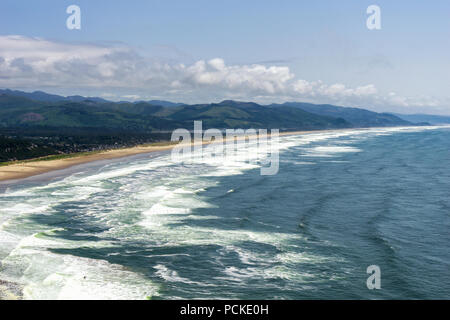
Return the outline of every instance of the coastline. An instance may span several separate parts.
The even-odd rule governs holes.
[[[161,142],[148,145],[141,145],[132,147],[108,150],[98,152],[74,154],[67,154],[66,158],[50,160],[42,159],[32,159],[14,162],[0,167],[0,182],[15,181],[50,172],[69,168],[78,165],[97,161],[124,158],[130,156],[155,152],[168,151],[181,144],[168,141],[166,142]],[[329,129],[302,131],[294,131],[280,132],[278,136],[283,136],[309,134],[328,132],[335,132],[353,130],[361,130],[385,128],[388,127],[371,127],[369,128],[351,128]],[[257,136],[243,136],[242,138],[256,139]],[[215,143],[214,141],[203,141],[203,145]],[[409,126],[395,128],[408,128]],[[225,137],[222,141],[226,141]],[[431,126],[434,127],[441,127],[439,126]]]
[[[1,167],[0,168],[0,181],[2,182],[10,180],[15,180],[22,179],[41,174],[68,168],[77,165],[102,160],[114,159],[146,153],[169,150],[176,146],[168,144],[161,146],[140,146],[102,151],[90,154],[85,154],[79,155],[75,154],[71,157],[61,159],[49,160],[29,160],[22,162],[14,163]]]
[[[21,161],[3,166],[0,166],[0,182],[3,182],[13,180],[18,180],[58,170],[66,169],[76,165],[102,160],[117,159],[135,155],[170,150],[179,145],[178,143],[172,143],[167,140],[167,144],[161,145],[161,142],[156,145],[144,145],[126,148],[108,150],[89,154],[74,154],[70,157],[60,159],[48,160],[33,159]],[[308,133],[317,133],[326,131],[347,130],[349,129],[331,129],[327,130],[298,131],[282,132],[278,136],[297,135]],[[208,142],[203,142],[204,145],[214,143],[214,141],[210,141]],[[248,137],[254,140],[257,136],[252,137]]]

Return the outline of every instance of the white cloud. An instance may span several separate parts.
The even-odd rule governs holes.
[[[280,67],[274,66],[268,67],[256,64],[252,65],[227,66],[223,59],[217,58],[205,62],[201,60],[188,67],[181,65],[178,69],[180,78],[176,80],[176,86],[179,87],[182,85],[188,86],[215,86],[227,90],[239,90],[237,91],[247,90],[264,92],[272,94],[286,90],[286,84],[295,76],[289,72],[289,67]]]
[[[376,108],[382,106],[412,107],[417,106],[437,106],[440,102],[429,97],[413,98],[403,97],[394,93],[381,95],[373,84],[351,87],[341,83],[327,84],[319,80],[310,81],[297,78],[287,66],[268,66],[259,64],[245,65],[227,65],[223,59],[199,60],[188,65],[160,59],[145,58],[129,47],[121,46],[105,46],[86,44],[65,43],[21,36],[0,36],[0,87],[41,89],[49,87],[71,89],[88,90],[92,93],[99,95],[105,92],[114,92],[116,97],[134,99],[156,96],[188,102],[206,102],[230,98],[263,102],[279,102],[283,100],[302,100],[320,103],[335,103]]]
[[[130,100],[137,100],[141,98],[139,95],[123,95],[121,96],[123,99]]]
[[[293,89],[300,94],[305,95],[309,95],[313,97],[320,95],[325,96],[336,98],[337,97],[357,97],[370,96],[376,94],[377,90],[373,84],[363,86],[359,86],[355,88],[347,88],[344,84],[338,83],[330,85],[326,85],[321,81],[317,81],[309,82],[305,80],[297,80],[293,85]]]

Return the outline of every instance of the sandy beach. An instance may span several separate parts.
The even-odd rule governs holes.
[[[85,154],[77,156],[76,153],[73,157],[51,160],[29,160],[21,162],[21,161],[0,167],[0,181],[21,179],[49,172],[51,171],[65,169],[77,165],[100,160],[115,159],[135,155],[154,152],[170,150],[179,144],[167,143],[167,145],[157,145],[139,146],[127,148],[109,150],[90,154]],[[319,130],[317,131],[305,131],[285,132],[279,133],[280,136],[292,135],[328,131],[330,130]],[[247,137],[253,140],[256,136]],[[212,142],[203,142],[203,144],[208,144]]]
[[[76,165],[100,160],[113,159],[125,157],[139,154],[159,151],[170,150],[176,145],[171,145],[158,146],[139,146],[128,148],[109,150],[86,155],[74,156],[69,158],[50,160],[41,160],[13,163],[6,166],[0,167],[0,181],[20,179],[49,172],[55,170],[65,169]]]

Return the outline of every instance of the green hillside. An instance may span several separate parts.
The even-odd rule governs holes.
[[[203,128],[265,128],[269,129],[273,128],[277,128],[281,130],[309,130],[331,128],[342,128],[349,127],[352,125],[341,118],[334,118],[315,115],[296,108],[286,107],[275,109],[251,103],[241,103],[233,101],[224,101],[218,104],[211,104],[186,106],[171,114],[167,118],[173,120],[191,122],[194,120],[203,120]]]
[[[379,113],[359,108],[355,108],[343,107],[325,104],[323,105],[319,105],[307,103],[295,102],[290,102],[279,105],[274,104],[270,106],[277,108],[290,107],[297,108],[316,115],[332,117],[340,117],[350,123],[355,127],[373,127],[396,126],[400,126],[411,125],[411,123],[400,118],[392,114],[386,113]]]
[[[194,120],[202,120],[204,129],[213,128],[223,129],[230,128],[278,129],[285,131],[380,126],[411,125],[412,124],[391,114],[382,114],[362,109],[340,107],[329,105],[315,105],[303,103],[289,103],[265,106],[250,102],[241,102],[229,100],[218,103],[190,105],[171,103],[167,101],[137,102],[112,102],[97,98],[86,98],[79,96],[62,97],[41,92],[25,93],[20,91],[0,90],[0,161],[15,159],[25,159],[50,154],[80,152],[127,146],[170,139],[171,132],[177,128],[193,129]]]

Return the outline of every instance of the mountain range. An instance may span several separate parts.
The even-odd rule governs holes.
[[[387,113],[380,113],[358,108],[350,108],[331,105],[319,105],[297,102],[289,102],[281,104],[262,105],[250,102],[242,102],[226,100],[219,103],[199,104],[191,105],[158,100],[131,102],[114,102],[96,97],[84,97],[76,95],[67,97],[50,94],[40,91],[30,93],[16,90],[0,90],[0,127],[21,127],[25,126],[48,127],[99,127],[139,131],[163,131],[181,127],[191,128],[193,120],[203,120],[205,128],[278,128],[282,130],[312,130],[316,129],[411,125],[412,123],[396,115]]]
[[[297,102],[289,102],[281,104],[262,105],[257,103],[226,100],[219,103],[195,104],[187,104],[156,100],[132,102],[115,102],[96,97],[70,96],[66,97],[37,91],[31,93],[15,90],[4,89],[0,93],[0,160],[28,158],[37,154],[65,153],[134,145],[154,141],[169,140],[171,132],[177,128],[192,129],[194,120],[203,120],[203,129],[214,128],[222,129],[231,128],[265,128],[270,129],[277,128],[281,131],[344,128],[377,127],[414,125],[413,122],[390,113],[379,113],[359,108],[350,108],[326,104],[320,105]],[[14,145],[24,147],[14,153]],[[28,154],[30,147],[34,151]]]

